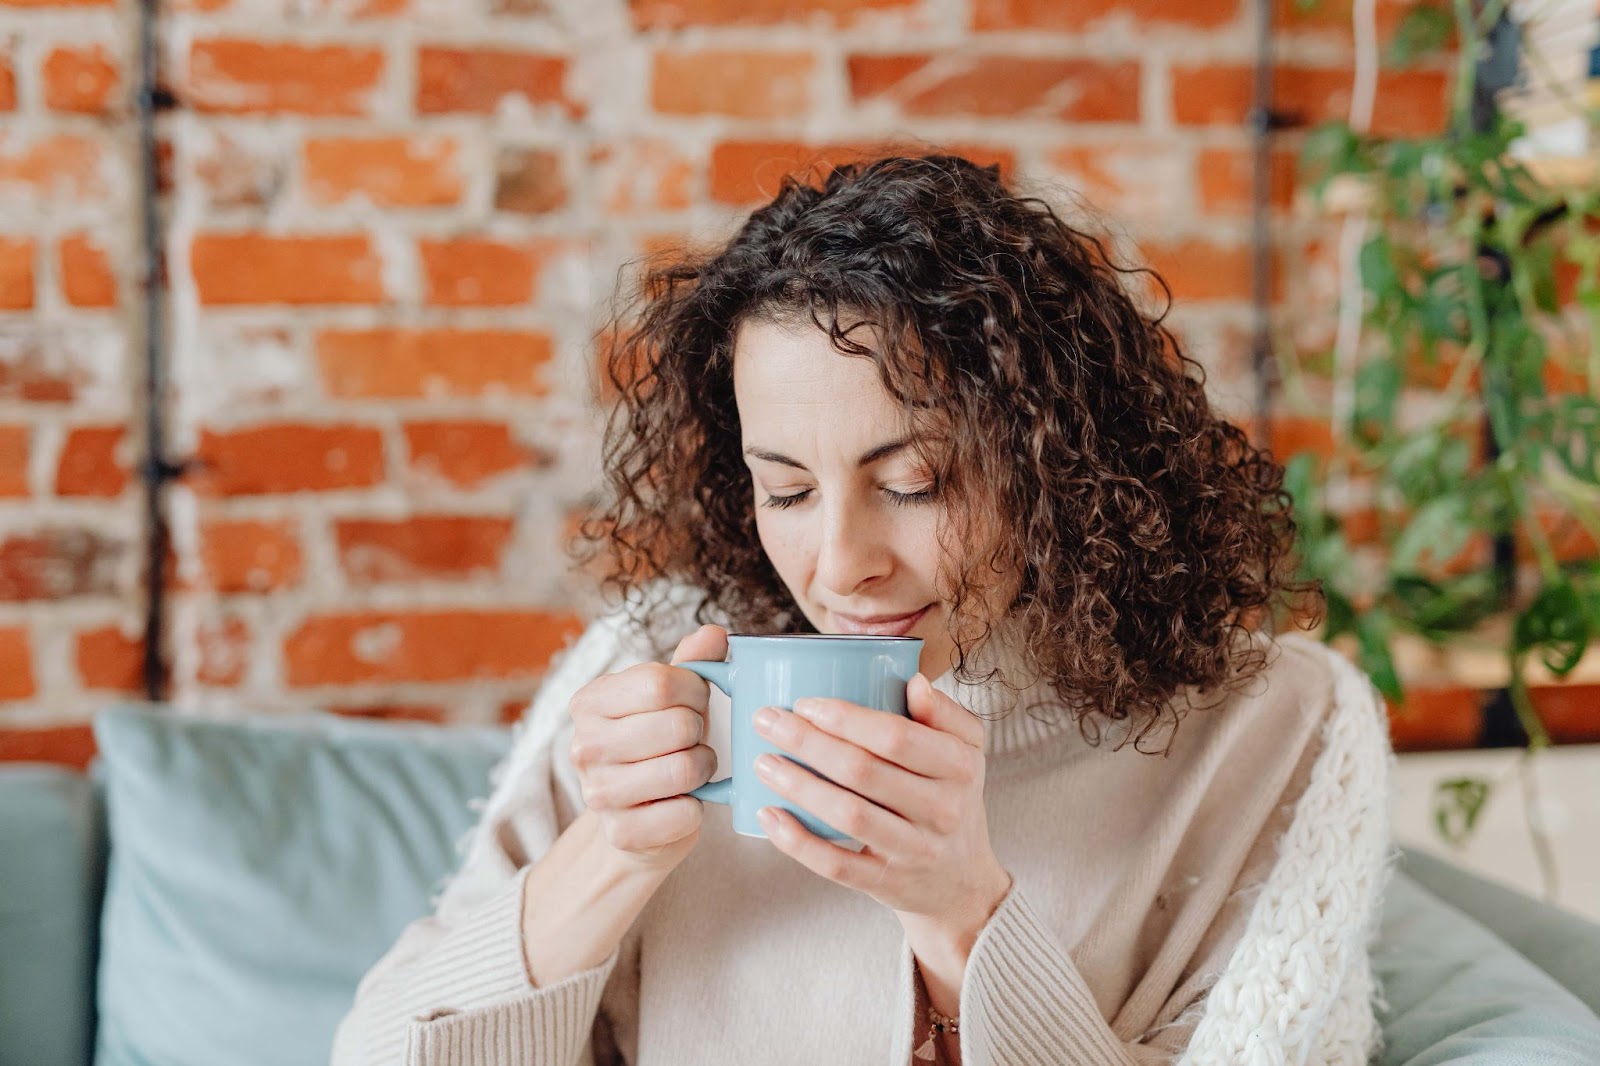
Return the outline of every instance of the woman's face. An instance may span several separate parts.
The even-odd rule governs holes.
[[[752,322],[741,327],[735,346],[734,383],[744,459],[751,473],[757,527],[763,548],[798,605],[818,632],[916,636],[924,640],[920,669],[932,679],[952,666],[954,646],[946,631],[946,611],[938,590],[942,556],[935,531],[942,508],[931,478],[910,447],[903,412],[882,385],[870,359],[843,356],[831,347],[827,335],[810,324],[792,327]]]

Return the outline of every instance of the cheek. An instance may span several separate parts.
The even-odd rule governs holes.
[[[804,520],[798,516],[768,513],[763,509],[757,512],[757,531],[763,549],[774,568],[785,581],[792,584],[807,571],[814,554],[809,545]]]

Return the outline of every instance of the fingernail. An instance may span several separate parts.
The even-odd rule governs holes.
[[[759,709],[754,718],[754,724],[758,730],[768,730],[778,721],[778,714],[775,708],[769,706]]]
[[[809,720],[813,720],[816,713],[816,702],[814,698],[807,697],[796,700],[793,706],[793,712]]]
[[[758,820],[763,829],[771,833],[777,825],[778,820],[776,815],[771,808],[765,807],[758,810],[757,815]]]

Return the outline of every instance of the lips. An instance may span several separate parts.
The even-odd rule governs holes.
[[[883,636],[903,636],[913,628],[931,608],[931,604],[914,612],[898,615],[852,616],[836,612],[831,612],[840,632],[848,634]]]

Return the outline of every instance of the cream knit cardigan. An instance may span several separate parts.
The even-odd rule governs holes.
[[[1184,1019],[1196,1022],[1192,1038],[1177,1062],[1191,1066],[1355,1066],[1366,1063],[1380,1041],[1373,1011],[1378,1000],[1368,959],[1390,858],[1387,782],[1392,758],[1381,697],[1361,671],[1331,648],[1306,641],[1326,656],[1334,681],[1333,708],[1321,727],[1321,747],[1270,874],[1260,889],[1241,937],[1221,975]],[[521,725],[515,752],[494,774],[497,780],[526,771],[517,761],[545,748],[561,725],[570,692],[616,656],[622,636],[619,619],[607,618],[566,654]],[[407,1063],[478,1061],[458,1040],[479,1048],[477,1029],[445,1032],[413,1020]],[[1060,1066],[1002,1040],[966,1066]],[[375,1062],[355,1048],[365,1042],[353,1017],[335,1042],[333,1063]],[[531,1017],[502,1032],[501,1025],[527,1012],[511,1008],[490,1027],[512,1042],[494,1053],[500,1062],[513,1045],[528,1053],[533,1031],[516,1035]],[[1130,1066],[1127,1051],[1118,1044],[1079,1048],[1092,1066]],[[1071,975],[1033,971],[1029,984],[1063,989],[1077,986]],[[466,934],[471,943],[456,946],[481,958],[498,953],[476,934]],[[910,1062],[909,1030],[896,1038],[890,1062]],[[1009,1005],[977,1003],[976,1021]],[[577,1023],[565,998],[561,1009],[564,1030]],[[509,942],[501,947],[520,956],[521,947]],[[1052,953],[1042,951],[1032,962],[1036,966]],[[1027,921],[1002,908],[1009,921]],[[473,969],[464,955],[456,968]],[[598,999],[598,983],[585,996]],[[991,989],[977,988],[979,1000]]]

